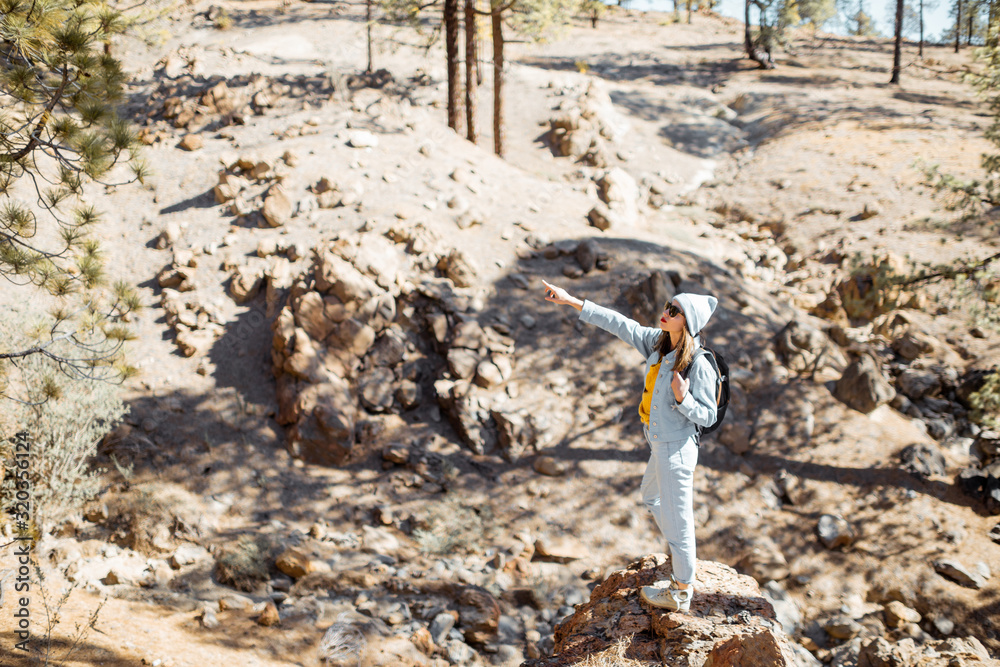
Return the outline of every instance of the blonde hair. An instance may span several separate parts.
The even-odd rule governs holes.
[[[679,372],[684,372],[692,362],[695,350],[695,342],[685,323],[681,331],[681,336],[676,347],[676,352],[673,366],[673,370]],[[661,358],[667,354],[672,350],[669,332],[663,331],[655,347],[659,351]]]

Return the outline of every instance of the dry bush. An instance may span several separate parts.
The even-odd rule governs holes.
[[[261,535],[241,535],[235,545],[224,548],[216,559],[215,572],[219,583],[247,592],[253,591],[259,584],[267,581],[270,577],[270,566],[277,554],[278,547],[269,537]]]
[[[615,644],[602,651],[587,656],[581,661],[572,663],[573,667],[646,667],[660,663],[646,662],[626,657],[626,653],[631,644],[632,636],[620,638]]]
[[[131,488],[105,500],[108,510],[108,518],[105,525],[112,533],[112,539],[121,545],[149,555],[154,555],[174,548],[176,540],[198,541],[217,530],[216,515],[206,509],[197,496],[175,484],[155,482]]]
[[[28,431],[31,448],[28,467],[31,484],[31,517],[42,532],[74,512],[99,493],[102,485],[101,471],[91,466],[101,439],[116,426],[127,411],[119,396],[119,386],[106,381],[71,378],[57,373],[38,354],[5,365],[1,370],[6,388],[4,397],[0,397],[0,410],[3,414],[0,436],[9,438],[22,429]],[[13,501],[14,481],[8,442],[4,450],[7,473],[0,489],[0,501],[6,514]],[[18,394],[36,404],[26,405],[5,397]],[[10,322],[0,329],[0,335],[10,334]]]
[[[438,555],[452,554],[458,551],[469,553],[481,551],[488,533],[491,529],[492,511],[487,507],[472,508],[462,504],[457,496],[451,496],[442,502],[433,504],[423,516],[417,518],[417,526],[413,533],[413,537],[423,552]]]
[[[153,554],[167,550],[170,546],[171,526],[173,522],[175,503],[150,489],[143,488],[131,490],[112,499],[108,504],[108,519],[106,524],[113,534],[113,539],[124,546],[145,554]]]

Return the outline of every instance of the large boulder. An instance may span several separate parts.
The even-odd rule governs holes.
[[[785,366],[798,373],[814,373],[827,368],[841,372],[847,365],[847,361],[843,353],[826,334],[804,320],[790,320],[777,336],[776,348]]]
[[[773,607],[762,595],[757,582],[725,565],[708,561],[698,561],[696,592],[689,612],[671,612],[649,606],[639,596],[640,587],[668,579],[672,570],[670,558],[663,554],[651,554],[634,561],[624,569],[613,572],[592,591],[589,601],[576,605],[575,612],[555,626],[555,642],[553,656],[525,661],[522,667],[556,667],[576,664],[586,656],[598,653],[630,637],[623,657],[669,665],[727,665],[755,664],[791,667],[799,665],[795,650],[777,622]]]
[[[896,393],[892,385],[883,373],[876,359],[868,354],[863,354],[857,358],[849,365],[835,385],[834,395],[840,400],[852,408],[866,414],[871,412],[880,406],[892,400]]]

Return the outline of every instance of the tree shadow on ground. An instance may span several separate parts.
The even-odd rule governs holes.
[[[589,74],[610,82],[632,82],[641,80],[659,85],[690,85],[707,88],[723,83],[734,73],[752,68],[744,61],[739,59],[718,61],[708,61],[695,64],[677,64],[666,62],[658,56],[651,56],[647,51],[609,55],[596,58],[592,57],[584,62],[577,59],[558,56],[526,56],[515,59],[521,65],[556,71],[579,71],[584,64]],[[689,47],[675,47],[685,50]]]
[[[92,642],[82,641],[77,643],[61,638],[52,638],[49,655],[50,662],[46,662],[44,650],[39,645],[46,640],[41,637],[34,636],[29,640],[30,650],[26,653],[11,648],[19,641],[13,633],[0,633],[0,665],[7,667],[29,667],[46,664],[63,664],[62,656],[69,655],[70,662],[78,662],[86,659],[89,664],[102,665],[109,667],[135,667],[136,659],[116,652]]]
[[[160,209],[159,214],[164,215],[181,212],[193,208],[211,208],[217,205],[214,194],[213,188],[206,191]]]
[[[980,106],[971,100],[964,100],[958,99],[952,96],[940,95],[910,91],[900,91],[893,94],[893,98],[918,104],[933,105],[951,108],[958,107],[969,109],[976,109]]]

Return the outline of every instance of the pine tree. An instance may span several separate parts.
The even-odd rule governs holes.
[[[890,84],[899,84],[901,65],[902,35],[903,29],[904,7],[904,0],[896,0],[895,15],[894,40],[894,50],[893,63]]]
[[[995,148],[997,152],[983,154],[980,162],[983,174],[980,178],[966,181],[942,172],[935,165],[926,169],[927,180],[937,191],[950,197],[949,208],[962,210],[970,217],[981,213],[986,209],[1000,206],[1000,0],[991,0],[987,8],[988,26],[984,46],[976,51],[976,56],[982,66],[978,72],[967,76],[986,103],[993,117],[991,125],[986,129],[984,136]],[[991,263],[1000,261],[1000,253],[996,253],[972,263],[943,265],[911,282],[919,281],[964,279],[973,285],[973,291],[984,301],[986,290],[983,279],[989,277],[987,269]],[[987,304],[989,317],[994,324],[1000,324],[995,306]],[[981,222],[989,219],[980,217]]]
[[[474,144],[478,142],[477,126],[478,122],[478,102],[477,98],[478,72],[478,45],[476,0],[465,0],[465,102],[467,139]]]
[[[490,0],[490,17],[492,30],[494,78],[493,83],[493,114],[494,152],[503,158],[506,149],[505,132],[505,57],[504,48],[506,40],[505,27],[515,30],[518,34],[529,39],[541,39],[551,31],[567,24],[570,19],[578,13],[580,7],[579,0]]]
[[[135,291],[121,282],[109,287],[99,244],[90,234],[101,218],[96,209],[82,200],[83,189],[90,182],[105,183],[117,163],[129,161],[135,179],[142,179],[146,168],[135,156],[137,142],[130,125],[115,112],[124,97],[125,73],[106,45],[126,27],[122,15],[104,3],[75,0],[0,0],[0,263],[0,275],[9,282],[50,294],[53,305],[50,321],[18,344],[8,339],[0,342],[0,383],[24,358],[39,355],[70,376],[118,380],[134,371],[124,363],[123,345],[131,335],[124,322],[139,303]],[[14,399],[18,393],[8,386],[0,392]]]
[[[811,24],[813,28],[817,30],[822,28],[827,22],[835,16],[837,12],[835,0],[798,0],[797,5],[797,11],[802,21]]]

